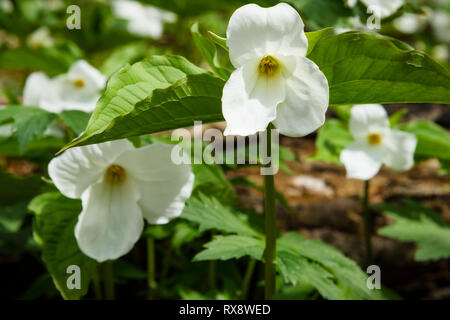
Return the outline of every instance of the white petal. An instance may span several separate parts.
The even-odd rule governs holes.
[[[51,91],[50,86],[50,80],[45,73],[41,72],[33,72],[27,77],[24,88],[23,95],[23,104],[28,106],[32,106],[41,107],[40,101],[41,97]]]
[[[352,178],[364,180],[369,180],[378,173],[382,165],[381,156],[382,158],[382,148],[376,147],[371,147],[362,142],[352,142],[340,153],[340,160],[345,166],[348,178]]]
[[[286,55],[305,56],[308,44],[304,31],[304,24],[297,11],[285,3],[281,3],[273,7],[267,8],[262,8],[255,4],[251,4],[245,5],[234,12],[230,19],[227,31],[227,44],[229,48],[230,57],[231,61],[236,68],[241,66],[249,60],[256,57],[260,59],[267,54],[275,55],[279,53]]]
[[[376,104],[367,104],[365,105],[356,105],[352,107],[351,112],[351,116],[349,124],[350,128],[350,131],[354,138],[364,138],[371,132],[376,132],[381,133],[390,127],[389,123],[388,116],[385,110],[382,105]]]
[[[233,72],[224,86],[222,100],[222,111],[227,124],[224,135],[238,135],[245,136],[254,134],[259,131],[264,131],[269,123],[276,118],[276,106],[285,99],[285,85],[281,73],[271,77],[259,76],[258,69],[259,61],[250,61]]]
[[[384,144],[387,151],[384,157],[384,163],[388,166],[394,170],[401,171],[409,170],[414,164],[414,154],[417,143],[417,137],[413,134],[397,130],[391,130],[389,134],[385,138]]]
[[[119,140],[100,144],[78,147],[67,150],[61,155],[51,160],[48,167],[48,172],[50,177],[61,193],[70,198],[80,198],[82,193],[91,185],[97,182],[102,178],[107,167],[116,160],[121,153],[127,150],[134,148],[130,142],[126,140]]]
[[[102,182],[97,183],[91,186],[82,194],[82,203],[83,209],[81,213],[77,224],[75,228],[75,235],[79,246],[82,252],[88,256],[100,262],[115,259],[129,252],[140,237],[144,225],[141,211],[137,203],[140,195],[133,183],[132,179],[126,179],[123,182],[114,184]]]
[[[194,181],[194,177],[190,164],[185,164],[175,165],[171,159],[171,153],[174,146],[159,143],[155,143],[145,147],[123,153],[115,162],[125,168],[127,172],[137,183],[139,192],[142,196],[139,202],[141,208],[144,216],[149,223],[158,224],[166,223],[170,220],[180,215],[186,200],[190,195],[192,191]]]
[[[84,60],[79,60],[72,64],[67,74],[70,79],[76,79],[80,77],[84,80],[86,85],[85,87],[90,90],[98,92],[100,90],[104,88],[106,81],[106,77],[99,72],[99,71]]]
[[[278,105],[276,118],[273,122],[282,134],[289,136],[296,137],[304,136],[314,131],[324,123],[325,119],[325,113],[328,107],[329,97],[329,89],[327,79],[315,63],[308,59],[303,57],[296,57],[294,63],[288,64],[293,71],[290,75],[286,77],[286,99]]]
[[[396,12],[403,4],[405,0],[360,0],[372,11],[370,12],[374,13],[381,18],[384,18],[389,16]]]

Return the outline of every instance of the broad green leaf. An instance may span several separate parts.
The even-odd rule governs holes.
[[[205,123],[219,121],[223,119],[221,111],[221,100],[223,81],[179,56],[153,56],[133,65],[125,67],[111,77],[105,93],[99,101],[84,133],[64,148],[101,142],[178,128],[193,125],[194,120],[201,120]]]
[[[195,43],[201,54],[205,60],[214,72],[221,78],[225,80],[229,78],[230,75],[233,70],[222,65],[219,58],[215,44],[210,41],[206,38],[200,33],[198,23],[194,23],[191,28],[191,32]]]
[[[100,70],[105,76],[110,76],[125,65],[129,63],[133,63],[140,59],[144,58],[147,54],[146,45],[144,42],[135,42],[117,48],[113,52],[103,63],[100,68]]]
[[[418,120],[403,124],[399,124],[397,128],[414,134],[417,138],[418,142],[415,152],[415,157],[419,160],[436,157],[442,162],[449,161],[450,159],[450,134],[445,129],[430,121],[422,120]]]
[[[79,110],[66,110],[58,114],[58,116],[66,126],[73,130],[77,135],[81,134],[85,129],[90,117],[90,114]]]
[[[262,258],[264,250],[264,240],[261,238],[255,238],[247,236],[235,235],[229,235],[225,236],[217,236],[211,241],[203,245],[206,249],[197,254],[194,258],[193,261],[214,260],[222,260],[237,259],[247,255],[259,260]]]
[[[287,251],[295,253],[303,257],[320,265],[334,275],[339,286],[342,290],[341,298],[370,299],[379,299],[383,298],[383,293],[378,290],[369,290],[366,284],[367,276],[359,267],[355,262],[346,257],[337,249],[321,241],[307,239],[296,233],[290,232],[285,234],[277,241],[278,251]],[[329,294],[337,292],[331,291],[330,283],[321,285],[327,285],[327,290],[330,290]],[[309,278],[310,282],[314,279]]]
[[[188,201],[181,217],[188,220],[199,224],[200,230],[201,231],[212,229],[219,230],[230,233],[235,233],[239,235],[252,236],[258,237],[259,233],[253,229],[244,221],[244,217],[238,216],[231,208],[223,206],[216,198],[210,198],[200,193],[198,197],[191,197]]]
[[[75,239],[74,232],[74,228],[77,222],[79,213],[81,212],[81,201],[66,198],[58,193],[44,193],[34,199],[29,206],[29,210],[35,213],[34,229],[35,237],[42,247],[42,257],[53,279],[56,286],[62,295],[64,299],[79,299],[87,293],[89,287],[89,283],[96,271],[97,265],[96,261],[84,255],[80,250]],[[71,275],[67,273],[67,268],[72,265],[80,266],[81,274],[81,289],[68,289],[67,284],[67,279]]]
[[[328,80],[330,91],[330,105],[347,104],[390,103],[413,102],[450,103],[450,74],[447,70],[421,51],[401,49],[388,38],[384,38],[361,32],[349,32],[341,34],[324,37],[317,43],[308,57],[315,62],[326,76]]]
[[[53,119],[53,115],[42,109],[36,107],[20,106],[8,106],[5,108],[0,110],[0,123],[12,120],[13,136],[17,137],[19,144],[19,148],[22,153],[30,141],[36,138],[42,137],[46,129],[52,120]]]
[[[331,32],[333,28],[329,27],[330,28],[325,28],[317,31],[311,32],[307,32],[305,33],[308,41],[308,45],[307,54],[308,56],[314,48],[318,41]]]
[[[380,209],[384,214],[394,219],[395,222],[379,230],[379,234],[402,241],[415,242],[418,247],[414,257],[418,261],[444,259],[450,257],[450,229],[440,217],[429,209],[420,205],[419,203],[411,201],[405,201],[403,206],[393,205],[387,204],[377,205],[376,208]]]
[[[307,160],[328,162],[340,164],[339,156],[341,151],[350,143],[353,139],[351,135],[348,130],[347,125],[342,121],[335,119],[329,119],[325,124],[319,131],[316,140],[316,153],[311,157]]]

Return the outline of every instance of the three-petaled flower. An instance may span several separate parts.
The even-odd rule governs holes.
[[[186,200],[191,194],[194,178],[190,164],[175,165],[171,160],[172,145],[156,143],[137,149],[127,140],[119,140],[95,145],[83,146],[67,150],[60,156],[53,159],[49,164],[49,175],[62,194],[68,197],[82,200],[82,210],[75,228],[75,234],[79,247],[84,253],[100,262],[111,259],[115,259],[129,252],[139,238],[144,224],[144,218],[151,224],[163,224],[180,215]]]
[[[291,6],[282,3],[270,8],[262,8],[254,4],[248,4],[235,11],[230,19],[227,31],[227,42],[231,62],[236,68],[225,85],[222,98],[222,111],[227,124],[225,135],[251,135],[265,130],[271,121],[283,135],[299,137],[311,133],[323,124],[329,99],[329,91],[327,79],[314,62],[306,58],[308,43],[304,30],[304,25],[300,16]]]
[[[409,170],[414,165],[414,153],[417,143],[416,135],[398,130],[391,129],[386,111],[381,105],[375,104],[369,104],[367,105],[355,105],[351,110],[351,116],[349,124],[351,133],[355,141],[349,144],[340,154],[340,159],[344,164],[346,168],[348,178],[354,178],[364,180],[368,180],[377,174],[383,163],[394,170],[401,171]]]
[[[44,72],[34,72],[26,80],[23,96],[23,104],[30,106],[37,106],[54,113],[58,113],[64,110],[79,110],[87,112],[92,112],[95,108],[97,100],[100,98],[100,92],[104,87],[106,83],[106,77],[102,75],[99,71],[83,60],[77,60],[70,68],[67,73],[59,75],[53,78],[49,78]]]

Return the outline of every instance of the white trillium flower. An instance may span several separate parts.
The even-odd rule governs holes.
[[[230,19],[227,31],[227,42],[231,62],[236,68],[225,85],[222,98],[222,111],[227,124],[224,135],[238,135],[245,136],[254,134],[259,131],[264,131],[271,121],[283,135],[299,137],[311,133],[323,124],[329,99],[329,91],[327,79],[315,63],[305,57],[308,45],[302,20],[296,10],[283,2],[271,8],[262,8],[254,4],[248,4],[236,10]]]
[[[404,2],[404,0],[361,0],[362,3],[367,6],[368,9],[373,10],[372,12],[378,16],[378,17],[383,18],[390,16],[396,12],[399,8],[403,6]]]
[[[427,21],[427,17],[424,15],[414,14],[410,13],[406,13],[401,16],[400,17],[395,19],[393,23],[394,23],[395,28],[403,33],[408,34],[412,34],[417,32],[422,29],[425,25]]]
[[[70,198],[82,199],[82,210],[75,228],[75,236],[81,250],[87,255],[100,262],[111,259],[115,259],[129,252],[140,237],[144,224],[144,218],[151,224],[163,224],[180,215],[187,199],[192,192],[194,177],[190,164],[175,165],[171,160],[171,153],[173,146],[157,143],[137,149],[127,140],[119,140],[95,145],[85,146],[69,149],[49,163],[49,175],[62,194]]]
[[[46,27],[41,27],[29,35],[26,41],[27,45],[32,48],[36,48],[52,46],[54,42],[49,29]]]
[[[414,164],[414,153],[417,143],[417,138],[412,134],[398,130],[394,130],[390,128],[388,116],[383,106],[376,104],[369,104],[367,105],[355,105],[351,110],[351,116],[349,124],[351,133],[355,141],[349,144],[340,154],[340,160],[345,166],[348,178],[352,178],[364,180],[368,180],[377,174],[383,164],[394,170],[399,171],[409,170]]]
[[[137,1],[123,0],[117,0],[112,3],[112,8],[115,15],[120,18],[127,20],[128,25],[127,26],[129,32],[138,36],[149,37],[154,39],[158,39],[162,37],[164,23],[172,23],[176,21],[176,15],[172,12],[160,9],[156,7],[145,5]]]
[[[24,105],[37,106],[53,113],[58,113],[64,110],[79,110],[87,112],[92,112],[95,108],[97,100],[100,98],[100,91],[104,88],[106,81],[106,77],[102,75],[99,71],[83,60],[79,60],[74,63],[66,74],[59,75],[52,79],[42,72],[34,72],[26,80],[23,97],[23,101]]]

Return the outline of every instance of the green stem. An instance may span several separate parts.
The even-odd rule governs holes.
[[[249,263],[247,266],[243,281],[242,289],[241,294],[241,299],[245,300],[246,299],[247,299],[250,286],[252,278],[256,264],[256,260],[254,259],[250,259]]]
[[[99,278],[98,272],[97,270],[94,274],[93,279],[92,277],[92,282],[94,294],[96,300],[102,300],[102,293]]]
[[[362,202],[363,209],[364,229],[365,247],[365,251],[366,265],[368,266],[372,264],[372,256],[371,233],[372,228],[371,223],[371,219],[369,207],[369,194],[370,182],[368,179],[364,183],[363,204]]]
[[[155,281],[155,248],[154,239],[148,236],[147,241],[147,274],[148,292],[147,296],[148,300],[152,300],[153,298],[153,292]]]
[[[104,283],[105,299],[107,300],[113,300],[115,299],[115,295],[113,267],[113,262],[111,261],[107,261],[103,263],[103,269]]]
[[[268,300],[272,299],[275,292],[275,265],[274,263],[276,251],[276,221],[275,198],[274,175],[268,174],[264,176],[264,182],[265,226],[266,239],[265,252],[265,299]],[[270,160],[271,156],[271,126],[269,126],[266,131],[267,135],[266,143],[267,145],[267,155]],[[270,167],[270,163],[266,165]]]

